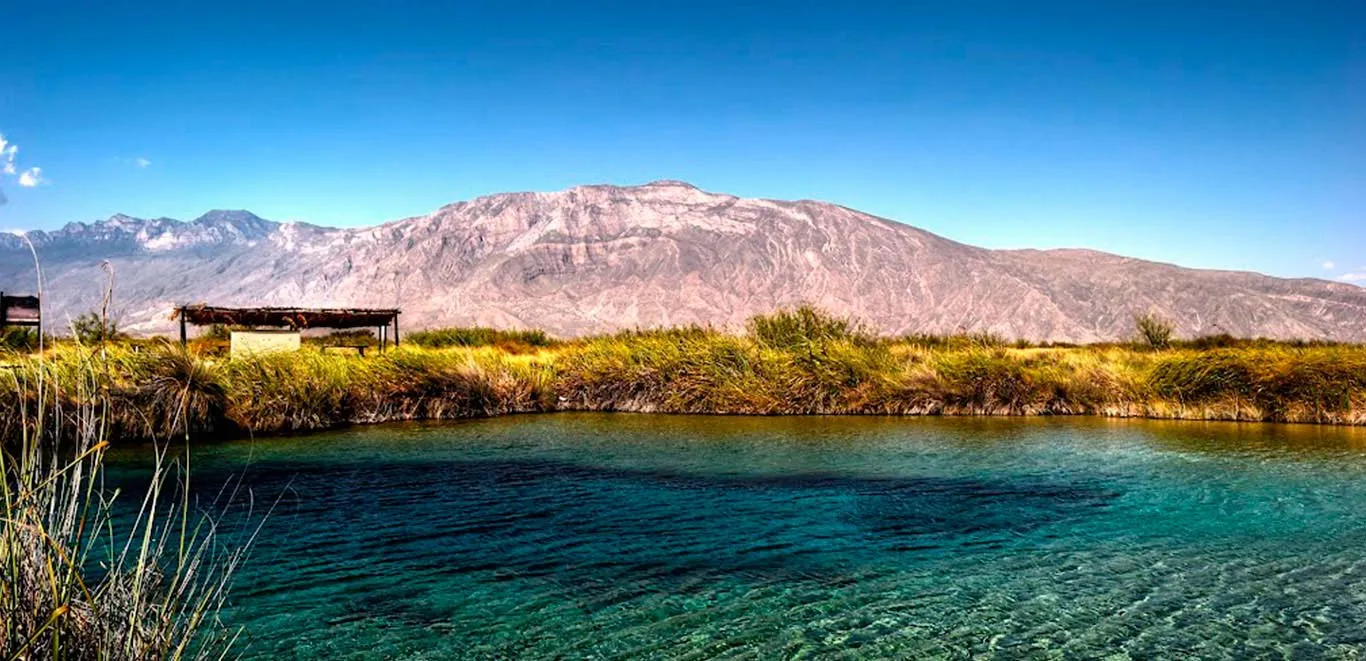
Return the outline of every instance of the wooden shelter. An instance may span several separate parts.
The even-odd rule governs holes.
[[[342,308],[292,308],[270,307],[236,308],[201,305],[179,306],[171,317],[180,321],[180,334],[182,345],[187,341],[187,325],[203,326],[214,325],[279,328],[297,331],[320,328],[331,329],[349,329],[376,328],[381,349],[385,346],[387,332],[391,326],[394,346],[399,346],[398,309]]]
[[[11,296],[0,292],[0,328],[11,326],[25,326],[41,328],[41,312],[40,299],[36,296]]]

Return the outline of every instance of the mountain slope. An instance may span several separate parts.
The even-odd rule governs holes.
[[[990,331],[1009,337],[1077,341],[1113,340],[1131,332],[1133,311],[1154,310],[1176,320],[1182,335],[1210,333],[1366,341],[1366,288],[1318,280],[1289,280],[1242,272],[1194,270],[1084,250],[994,251],[966,245],[914,228],[827,203],[745,199],[704,192],[681,182],[657,182],[637,187],[584,186],[558,192],[499,194],[453,204],[429,214],[359,230],[268,222],[245,212],[212,212],[192,222],[115,218],[31,235],[45,263],[51,318],[61,320],[97,306],[106,279],[99,262],[109,260],[116,274],[116,302],[126,328],[146,332],[168,329],[168,310],[178,302],[207,302],[224,305],[400,305],[407,328],[470,323],[541,328],[566,336],[628,328],[693,323],[736,326],[752,315],[803,301],[863,319],[886,333]],[[28,252],[15,237],[0,237],[0,289],[32,290]]]

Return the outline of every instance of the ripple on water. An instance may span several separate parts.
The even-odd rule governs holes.
[[[1247,450],[1230,431],[1220,445],[1180,439],[1180,426],[1028,424],[991,438],[1001,427],[928,422],[819,423],[811,436],[784,422],[766,437],[762,421],[742,421],[743,437],[729,436],[717,422],[635,416],[617,430],[610,416],[372,430],[316,439],[309,445],[261,444],[245,476],[257,495],[287,494],[267,523],[225,618],[248,627],[248,656],[259,658],[1177,658],[1357,658],[1366,647],[1366,518],[1354,503],[1366,502],[1366,455],[1319,435],[1313,448],[1281,447],[1263,430]],[[197,460],[200,484],[211,484],[244,465],[230,446]],[[653,418],[665,427],[657,444],[643,436]]]

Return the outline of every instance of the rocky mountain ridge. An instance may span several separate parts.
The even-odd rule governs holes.
[[[28,234],[44,262],[50,319],[60,321],[97,305],[108,277],[99,264],[108,259],[116,274],[116,304],[125,327],[140,333],[169,330],[168,312],[175,304],[400,306],[405,328],[461,324],[541,328],[562,336],[688,323],[737,327],[751,315],[805,302],[866,321],[884,333],[990,331],[1007,337],[1080,342],[1116,339],[1130,334],[1135,311],[1154,311],[1176,320],[1182,335],[1226,332],[1237,335],[1366,341],[1366,290],[1350,284],[1308,279],[1282,279],[1246,272],[1195,270],[1086,250],[989,250],[965,245],[913,227],[829,203],[751,199],[706,192],[682,182],[664,181],[638,186],[586,185],[556,192],[495,194],[445,206],[429,214],[365,228],[333,228],[297,223],[276,223],[243,211],[212,211],[190,222],[123,217]],[[20,238],[0,234],[0,290],[32,290],[32,265]]]

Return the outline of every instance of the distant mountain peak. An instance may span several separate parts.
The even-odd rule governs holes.
[[[643,185],[643,187],[668,187],[683,188],[700,191],[700,188],[690,183],[679,180],[663,179],[649,182]]]
[[[117,213],[102,221],[96,221],[92,223],[77,223],[78,226],[94,231],[126,231],[135,232],[150,221],[122,213]]]
[[[164,217],[145,219],[118,212],[104,220],[89,222],[73,222],[54,232],[33,234],[34,244],[55,245],[98,252],[98,246],[108,246],[108,250],[122,251],[139,250],[158,252],[200,246],[249,245],[273,235],[279,225],[243,210],[213,210],[188,223],[175,219]]]
[[[190,222],[198,225],[230,223],[235,224],[245,222],[249,223],[270,222],[249,211],[243,210],[214,209],[209,211]]]

